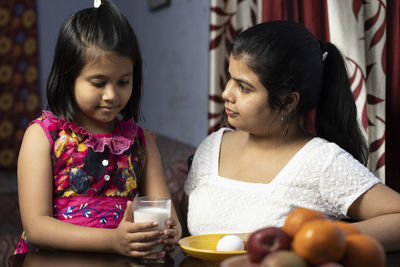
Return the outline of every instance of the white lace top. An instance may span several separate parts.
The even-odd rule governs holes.
[[[345,218],[349,207],[357,198],[380,180],[348,153],[335,144],[316,137],[303,146],[269,184],[243,182],[222,177],[218,175],[218,170],[220,146],[223,132],[231,129],[223,128],[207,137],[197,149],[185,186],[185,193],[189,196],[188,219],[188,228],[191,235],[215,233],[231,233],[252,232],[258,229],[269,226],[282,226],[287,214],[294,208],[298,206],[305,207],[321,211],[331,217],[340,218]]]

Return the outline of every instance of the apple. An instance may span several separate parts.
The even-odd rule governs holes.
[[[251,262],[260,263],[265,256],[275,251],[282,250],[286,250],[290,249],[291,239],[280,227],[275,227],[271,226],[271,227],[262,228],[250,234],[247,244],[248,255]]]
[[[308,265],[306,261],[297,255],[294,251],[288,250],[280,250],[271,253],[265,257],[262,261],[260,265],[260,267],[307,267]]]

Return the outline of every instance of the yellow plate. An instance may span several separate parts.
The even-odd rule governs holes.
[[[191,236],[183,238],[179,241],[179,245],[185,253],[195,258],[207,260],[213,260],[218,261],[223,260],[229,257],[248,253],[246,250],[236,251],[217,251],[216,248],[218,242],[222,236],[229,235],[227,234],[207,234],[205,235],[199,235]],[[245,248],[248,237],[248,234],[233,234],[240,237],[245,243]]]

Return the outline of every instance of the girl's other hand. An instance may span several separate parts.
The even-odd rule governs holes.
[[[177,223],[175,219],[173,218],[169,218],[166,223],[168,227],[168,229],[165,229],[164,232],[163,232],[166,237],[166,239],[164,239],[165,249],[166,252],[168,253],[174,251],[174,250],[178,244],[179,239],[178,235],[178,231],[176,228]]]
[[[158,230],[153,228],[158,226],[158,222],[151,222],[133,223],[133,214],[132,201],[128,201],[124,216],[117,228],[113,229],[114,230],[113,239],[113,246],[116,252],[123,255],[127,256],[136,257],[144,257],[155,253],[154,246],[163,242],[162,236],[164,231]]]

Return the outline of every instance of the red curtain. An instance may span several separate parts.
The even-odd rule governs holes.
[[[385,150],[386,154],[386,184],[400,193],[400,159],[399,155],[400,145],[400,128],[399,124],[400,120],[400,77],[400,54],[399,50],[400,46],[400,20],[399,16],[400,8],[400,1],[394,0],[388,0],[387,5],[387,21],[386,68],[386,144]]]
[[[291,0],[263,0],[262,17],[262,21],[279,20],[289,20],[298,22],[304,25],[318,38],[330,41],[329,40],[329,33],[327,9],[325,1],[315,0],[305,0],[307,1],[299,0],[295,1]]]

